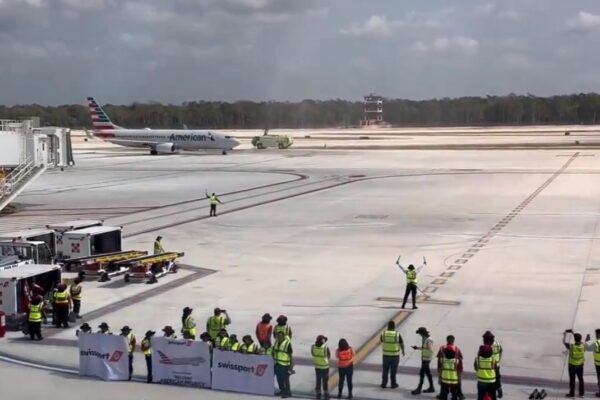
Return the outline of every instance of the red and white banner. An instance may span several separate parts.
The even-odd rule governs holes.
[[[228,351],[214,350],[213,357],[213,368],[212,389],[272,396],[274,395],[274,363],[272,357],[260,355],[251,355],[232,352]]]
[[[116,380],[127,380],[129,375],[128,370],[128,350],[125,337],[112,335],[88,333],[80,333],[78,337],[80,359],[79,374],[83,376],[93,376],[107,381]]]

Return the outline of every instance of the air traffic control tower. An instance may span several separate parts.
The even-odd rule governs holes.
[[[364,111],[363,118],[361,121],[361,125],[364,127],[373,127],[380,126],[384,124],[383,113],[383,97],[372,93],[364,97]]]

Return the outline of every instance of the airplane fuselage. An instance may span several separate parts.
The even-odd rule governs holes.
[[[114,129],[107,131],[100,130],[94,132],[95,136],[112,143],[123,146],[130,147],[135,147],[156,148],[157,145],[164,144],[170,144],[174,145],[176,149],[187,150],[213,149],[226,150],[230,150],[240,144],[236,140],[229,136],[208,130],[198,130],[140,129]]]

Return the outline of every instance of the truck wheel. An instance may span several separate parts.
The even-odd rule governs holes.
[[[279,149],[283,149],[286,147],[281,143],[279,143],[278,146]]]
[[[152,155],[156,155],[159,153],[155,150],[151,150],[150,153]]]
[[[124,279],[125,282],[128,283],[130,282],[130,278],[129,274],[125,274]]]
[[[174,264],[171,269],[172,273],[177,273],[179,268],[180,267],[176,264]]]

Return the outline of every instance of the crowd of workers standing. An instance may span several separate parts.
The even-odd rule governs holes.
[[[206,320],[206,330],[198,336],[198,329],[190,307],[185,307],[182,311],[180,332],[183,339],[194,340],[198,339],[209,344],[211,349],[272,356],[274,360],[274,371],[279,388],[279,395],[284,398],[292,397],[290,376],[294,374],[293,349],[292,344],[293,332],[286,316],[281,314],[273,327],[271,314],[265,313],[257,324],[254,334],[257,342],[250,334],[244,335],[240,342],[236,334],[230,334],[226,328],[233,322],[225,309],[215,308],[213,314]],[[421,364],[419,372],[419,382],[412,394],[436,393],[431,364],[436,357],[440,391],[437,398],[443,400],[461,400],[465,398],[462,388],[463,356],[452,335],[447,336],[446,343],[434,353],[434,343],[428,330],[421,326],[415,333],[421,337],[421,345],[411,347],[421,352]],[[477,400],[495,400],[503,397],[500,367],[504,349],[491,331],[485,331],[473,364],[477,382]],[[579,380],[578,395],[584,397],[583,371],[586,351],[593,352],[598,382],[596,397],[600,397],[600,329],[596,329],[596,342],[587,335],[584,344],[581,334],[568,330],[564,332],[563,343],[568,352],[569,391],[565,397],[575,397],[575,382]],[[381,388],[398,388],[397,373],[400,357],[405,355],[404,340],[391,320],[380,336],[382,351],[382,367]],[[81,318],[80,313],[82,294],[82,276],[78,276],[69,287],[62,282],[52,293],[53,311],[53,322],[57,328],[69,328],[69,320]],[[328,346],[328,338],[321,333],[310,348],[315,370],[315,391],[317,399],[329,398],[329,384],[332,354]],[[337,360],[338,382],[338,398],[342,398],[343,390],[347,387],[347,398],[353,398],[353,380],[355,353],[345,338],[340,338],[334,354]],[[28,329],[31,340],[42,340],[41,325],[46,318],[43,298],[34,285],[28,311]],[[407,276],[407,285],[402,305],[403,309],[411,294],[414,308],[418,274],[422,267],[416,270],[412,264],[406,270],[397,264]],[[152,382],[152,357],[151,338],[155,335],[155,331],[147,331],[139,345],[146,361],[148,383]],[[121,335],[127,338],[129,358],[129,377],[133,372],[133,357],[137,340],[129,325],[121,328]],[[164,338],[178,339],[173,326],[166,326],[162,329]],[[112,334],[108,323],[102,322],[98,327],[98,333]],[[155,254],[163,251],[159,235],[154,245]],[[85,323],[79,328],[83,332],[92,332],[92,327]],[[535,394],[535,398],[544,399],[545,391]],[[570,333],[573,337],[573,344],[566,339]]]

